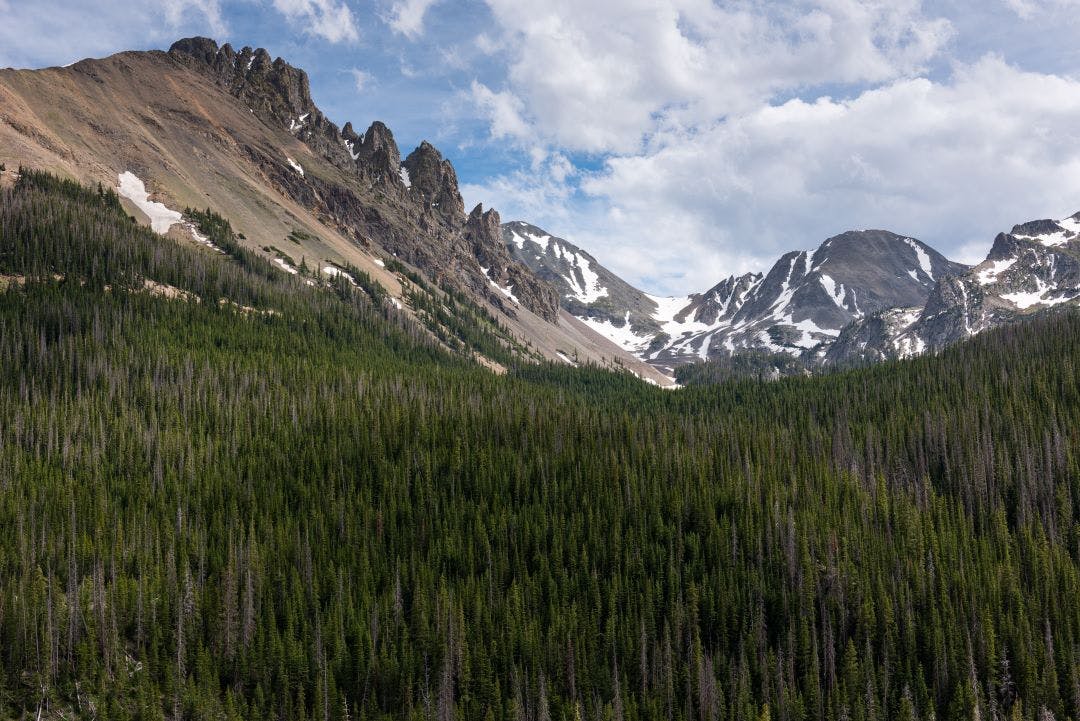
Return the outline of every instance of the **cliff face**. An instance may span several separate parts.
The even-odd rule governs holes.
[[[520,303],[547,320],[554,322],[558,318],[559,299],[555,288],[538,277],[514,258],[502,240],[502,231],[499,214],[494,210],[485,211],[479,203],[471,212],[466,223],[464,233],[472,253],[478,260],[490,285],[494,286],[497,292],[513,303]]]
[[[512,257],[502,245],[497,212],[465,214],[455,169],[434,146],[424,140],[402,163],[400,150],[390,129],[378,120],[358,135],[350,121],[339,129],[312,101],[307,73],[279,59],[272,60],[266,50],[246,47],[239,51],[206,38],[188,38],[174,43],[167,54],[176,61],[208,77],[247,106],[250,112],[268,125],[285,129],[310,149],[312,153],[341,171],[345,182],[316,173],[295,171],[295,160],[274,157],[266,148],[245,147],[249,159],[260,165],[278,188],[362,245],[375,244],[420,268],[438,281],[482,297],[513,317],[519,304],[549,322],[558,324],[558,306],[555,291]],[[481,268],[498,273],[489,278]]]

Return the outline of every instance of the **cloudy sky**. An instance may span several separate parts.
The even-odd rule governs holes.
[[[1070,215],[1080,206],[1080,0],[728,0],[162,0],[145,4],[121,0],[0,0],[0,66],[43,67],[127,49],[166,48],[177,37],[203,33],[236,46],[261,46],[310,72],[315,101],[338,124],[385,120],[405,152],[428,138],[456,163],[467,205],[481,202],[500,210],[505,220],[525,219],[586,248],[616,272],[648,291],[663,293],[702,291],[730,273],[764,269],[785,250],[815,247],[827,237],[851,228],[886,228],[921,238],[953,258],[973,262],[983,258],[996,232],[1028,219]]]

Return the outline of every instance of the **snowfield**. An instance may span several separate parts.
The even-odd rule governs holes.
[[[162,235],[166,234],[172,226],[182,221],[182,214],[169,208],[162,203],[149,200],[149,195],[142,180],[128,170],[118,175],[118,194],[131,202],[150,219],[150,226],[153,231]]]

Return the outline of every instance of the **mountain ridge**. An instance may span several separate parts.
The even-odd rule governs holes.
[[[320,111],[311,96],[306,73],[263,50],[234,50],[204,37],[174,42],[170,50],[132,51],[78,62],[67,68],[0,71],[0,163],[48,170],[87,183],[116,188],[129,173],[146,192],[121,201],[132,215],[149,220],[146,210],[157,206],[168,213],[162,221],[171,237],[198,243],[188,221],[171,222],[185,208],[211,208],[233,221],[245,247],[273,261],[282,272],[297,272],[306,261],[317,284],[333,268],[353,266],[372,276],[420,327],[440,325],[428,312],[410,307],[409,294],[416,291],[406,273],[420,272],[435,295],[459,291],[491,310],[530,354],[558,362],[564,355],[603,365],[629,368],[659,384],[672,381],[581,324],[568,321],[553,290],[516,263],[504,248],[489,208],[480,207],[477,219],[465,210],[452,163],[425,140],[403,158],[389,127],[375,119],[359,134],[349,121],[339,128]],[[392,260],[404,268],[388,270]]]
[[[314,263],[316,276],[352,265],[372,275],[416,322],[442,338],[447,332],[428,310],[445,294],[461,293],[492,310],[530,357],[621,366],[664,384],[679,365],[737,354],[786,354],[814,368],[931,353],[984,330],[1048,308],[1080,300],[1077,238],[1080,216],[1024,222],[997,237],[988,259],[974,268],[955,263],[915,238],[882,230],[848,231],[824,240],[816,249],[786,252],[766,271],[726,277],[704,292],[678,297],[652,296],[623,281],[583,248],[522,221],[502,222],[498,212],[479,203],[467,213],[453,164],[426,140],[403,157],[390,128],[375,119],[359,134],[350,121],[338,128],[315,104],[306,72],[264,51],[199,37],[180,39],[166,51],[138,51],[37,71],[0,70],[0,162],[38,167],[120,188],[127,177],[135,193],[121,193],[130,212],[160,223],[168,234],[201,242],[179,208],[212,207],[235,221],[245,244],[291,274]],[[409,308],[413,271],[421,273],[433,297]]]
[[[883,230],[848,231],[828,238],[812,251],[791,251],[782,255],[766,272],[727,277],[703,293],[668,298],[646,294],[620,279],[580,248],[535,226],[519,221],[504,224],[503,240],[520,261],[557,285],[565,309],[668,374],[681,364],[739,353],[786,353],[816,364],[822,360],[827,348],[850,322],[889,309],[925,304],[938,280],[968,270],[917,239]]]

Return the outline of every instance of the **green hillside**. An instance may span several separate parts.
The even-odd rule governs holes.
[[[0,192],[0,455],[0,719],[399,719],[628,720],[1080,718],[1080,316],[1062,313],[987,334],[941,355],[814,378],[730,382],[669,392],[608,371],[522,363],[500,377],[471,362],[468,351],[499,347],[501,335],[477,310],[458,332],[463,352],[444,351],[364,282],[309,285],[238,249],[225,222],[206,212],[190,215],[226,254],[162,238],[130,222],[112,194],[25,172],[15,188]]]

